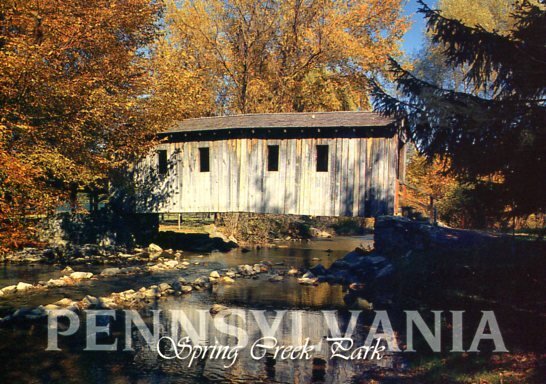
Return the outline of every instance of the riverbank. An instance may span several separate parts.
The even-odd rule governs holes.
[[[405,311],[417,310],[429,326],[433,320],[432,310],[442,310],[442,353],[432,353],[426,341],[417,334],[414,342],[417,353],[404,352],[380,364],[335,364],[327,360],[323,370],[324,382],[334,382],[338,379],[375,381],[381,383],[496,383],[541,383],[544,376],[544,340],[535,336],[542,334],[546,303],[543,287],[545,243],[505,239],[482,242],[478,234],[464,232],[465,239],[472,239],[471,247],[453,247],[449,241],[458,241],[457,231],[401,221],[394,222],[398,229],[379,236],[388,247],[370,248],[373,237],[321,238],[309,242],[295,241],[277,242],[275,248],[236,248],[228,252],[193,253],[174,249],[162,249],[157,245],[135,250],[112,249],[105,255],[65,255],[60,259],[71,264],[74,272],[94,273],[92,277],[67,285],[0,297],[0,317],[10,317],[18,310],[22,321],[8,319],[0,333],[7,341],[0,346],[0,358],[14,366],[22,362],[25,355],[18,344],[28,347],[33,357],[49,361],[54,358],[43,351],[44,336],[40,318],[47,309],[71,307],[80,311],[86,308],[135,308],[146,318],[152,310],[166,310],[182,308],[197,319],[199,311],[225,308],[248,315],[254,310],[287,311],[287,317],[300,316],[311,324],[304,329],[319,340],[327,334],[327,329],[317,323],[322,310],[338,310],[340,324],[348,325],[351,311],[361,311],[357,335],[367,335],[374,310],[387,310],[401,349],[405,349]],[[238,371],[252,372],[247,379],[256,382],[268,382],[269,367],[244,359],[231,371],[209,363],[197,370],[190,370],[158,360],[156,355],[144,353],[145,346],[127,362],[123,356],[111,355],[112,361],[106,361],[102,356],[83,354],[78,349],[78,338],[63,340],[66,351],[56,357],[65,370],[84,378],[82,382],[95,382],[87,368],[102,364],[101,374],[114,381],[130,375],[137,377],[161,377],[160,382],[180,381],[195,383],[215,377],[224,381],[238,382]],[[480,353],[451,353],[453,321],[449,313],[453,310],[464,310],[464,350],[468,349],[484,310],[494,311],[509,353],[494,353],[490,341],[480,343]],[[67,265],[49,261],[11,262],[4,265],[4,274],[12,276],[17,267],[37,268],[23,280],[0,280],[13,285],[59,279]],[[312,366],[277,362],[274,378],[281,381],[312,380]],[[3,372],[2,380],[22,381],[11,372]],[[219,335],[212,328],[206,335],[212,340]],[[166,330],[177,320],[165,319]],[[131,366],[134,358],[143,363],[137,368]],[[404,245],[404,252],[392,251],[399,244]],[[286,324],[282,332],[289,334],[292,325]],[[63,366],[75,358],[78,366]],[[135,268],[133,273],[124,273],[123,268]],[[404,239],[421,239],[410,245]],[[388,280],[381,280],[386,268]],[[38,374],[32,369],[24,375]]]

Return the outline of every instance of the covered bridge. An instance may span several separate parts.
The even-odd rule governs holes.
[[[395,122],[371,112],[322,112],[318,113],[292,113],[252,114],[188,119],[178,123],[169,130],[159,134],[163,140],[152,153],[137,166],[137,177],[140,187],[140,211],[161,213],[246,212],[325,216],[353,216],[372,217],[395,212],[397,204],[397,181],[400,170],[400,145]]]

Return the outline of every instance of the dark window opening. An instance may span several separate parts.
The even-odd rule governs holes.
[[[165,150],[159,150],[157,151],[158,161],[158,174],[163,175],[167,174],[168,170],[167,151]]]
[[[199,148],[199,156],[200,172],[209,172],[210,170],[210,152],[208,147],[201,147],[203,148]]]
[[[268,145],[268,159],[267,166],[268,171],[278,171],[279,167],[279,146],[277,145]]]
[[[316,171],[319,172],[328,172],[328,145],[317,145],[316,148],[317,155],[316,160]]]

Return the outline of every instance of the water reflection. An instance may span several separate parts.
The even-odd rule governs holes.
[[[194,303],[182,303],[178,298],[161,303],[159,307],[165,315],[161,319],[161,336],[168,336],[176,340],[186,336],[193,336],[197,343],[204,345],[237,346],[239,342],[243,347],[239,352],[238,358],[230,368],[224,368],[233,361],[211,359],[197,360],[189,367],[189,358],[168,360],[162,359],[156,351],[152,351],[137,331],[133,335],[133,343],[138,346],[135,360],[145,371],[152,371],[171,377],[177,376],[183,382],[229,381],[234,383],[245,382],[322,383],[347,383],[364,371],[378,366],[387,367],[392,366],[392,356],[387,356],[380,360],[344,360],[340,358],[331,359],[330,345],[325,338],[333,336],[322,312],[305,310],[267,311],[258,311],[236,307],[230,309],[231,314],[218,319],[209,315],[207,306]],[[264,350],[252,345],[265,336],[274,336],[277,340],[276,346],[301,346],[307,343],[315,348],[309,354],[309,358],[283,359],[279,352],[275,357],[275,349]],[[364,345],[368,325],[363,316],[356,325],[352,337],[356,346]],[[349,324],[350,316],[349,311],[338,311],[336,316],[340,331],[344,334]],[[215,321],[220,323],[224,321],[230,326],[226,329],[230,334],[219,331]],[[275,345],[273,340],[269,339],[257,343],[269,346]],[[168,347],[162,352],[170,356],[176,356]],[[265,321],[265,329],[260,328],[261,315]],[[187,351],[180,356],[187,357]],[[250,355],[254,351],[255,356]]]
[[[26,328],[0,329],[0,382],[35,383],[205,383],[213,382],[254,383],[339,383],[350,382],[357,374],[381,365],[389,366],[392,362],[389,357],[378,362],[329,359],[324,339],[329,333],[320,309],[341,310],[339,325],[343,331],[347,326],[349,314],[343,300],[344,287],[324,284],[314,287],[299,285],[295,278],[286,277],[282,282],[272,284],[264,274],[257,279],[238,279],[234,285],[217,285],[210,291],[195,292],[188,296],[172,298],[159,302],[156,308],[165,312],[161,319],[161,335],[171,335],[177,326],[182,333],[181,324],[193,324],[205,344],[211,345],[215,343],[236,344],[237,338],[219,332],[211,321],[202,322],[197,320],[215,303],[224,304],[240,315],[228,316],[228,321],[246,333],[251,344],[262,335],[252,310],[268,309],[265,315],[269,325],[273,323],[277,311],[287,310],[276,334],[281,345],[303,343],[302,337],[294,339],[294,330],[303,329],[302,336],[309,337],[312,344],[322,343],[323,349],[314,353],[310,360],[282,360],[270,353],[258,360],[251,359],[248,348],[240,352],[240,356],[232,367],[225,369],[223,360],[200,360],[188,368],[185,361],[163,359],[146,344],[136,329],[131,335],[134,352],[122,351],[123,345],[115,352],[85,352],[85,335],[83,330],[74,336],[60,339],[61,352],[45,352],[47,336],[45,325],[37,325]],[[183,257],[200,264],[183,271],[137,276],[123,276],[86,282],[77,286],[58,288],[22,296],[0,299],[0,311],[5,312],[13,308],[49,303],[65,297],[80,299],[88,294],[99,296],[127,289],[136,289],[183,276],[190,281],[215,269],[222,270],[242,264],[253,264],[267,259],[277,270],[293,266],[304,269],[320,263],[326,267],[360,244],[368,244],[371,238],[340,238],[333,240],[290,244],[290,248],[265,249],[244,253],[236,249],[228,254],[214,253],[203,257],[185,252]],[[4,265],[0,278],[4,285],[25,281],[32,282],[46,280],[59,274],[59,268],[44,265],[28,266]],[[123,320],[119,319],[113,326],[113,335],[122,345],[124,339]],[[357,345],[364,342],[367,323],[362,323],[355,329],[354,338]],[[89,266],[77,266],[76,270],[91,270]],[[152,318],[143,313],[148,324]],[[186,319],[180,312],[168,312],[182,309]],[[206,326],[202,332],[199,326]]]

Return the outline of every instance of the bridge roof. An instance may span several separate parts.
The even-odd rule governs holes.
[[[351,128],[374,127],[383,127],[393,124],[394,120],[380,115],[373,112],[361,112],[312,112],[290,113],[273,113],[233,115],[214,117],[208,117],[187,119],[177,123],[166,133],[185,132],[211,131],[235,129],[255,129],[268,128],[272,129],[295,128]]]

